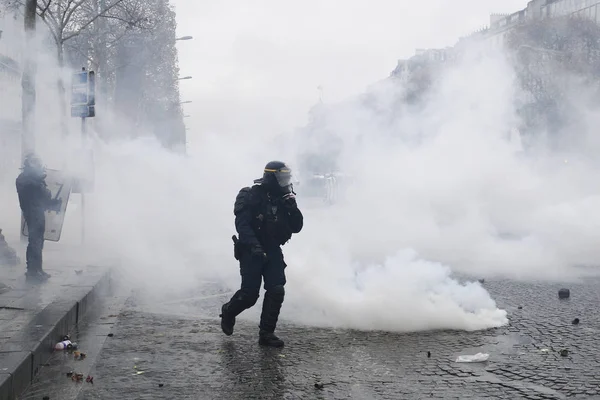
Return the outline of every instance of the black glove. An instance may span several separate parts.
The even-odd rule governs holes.
[[[263,262],[267,262],[267,256],[262,247],[263,246],[257,245],[255,245],[251,247],[251,253],[252,257],[257,259]]]
[[[295,197],[296,196],[292,193],[287,193],[283,198],[284,205],[288,208],[297,208],[297,203]]]

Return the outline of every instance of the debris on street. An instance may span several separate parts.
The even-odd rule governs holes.
[[[564,349],[560,350],[560,355],[563,357],[567,357],[569,355],[569,351],[567,349]]]
[[[68,350],[73,348],[72,344],[70,340],[63,340],[55,345],[55,350]]]
[[[489,359],[489,354],[485,353],[478,353],[474,355],[459,355],[455,362],[460,363],[484,362]]]
[[[72,378],[73,381],[80,382],[84,379],[83,378],[84,375],[80,373],[74,373],[71,378]]]

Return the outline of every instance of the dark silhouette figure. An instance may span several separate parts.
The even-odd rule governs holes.
[[[284,162],[272,161],[267,164],[264,170],[263,178],[256,180],[254,186],[242,188],[236,198],[234,209],[236,229],[239,235],[239,240],[234,235],[234,256],[240,262],[241,288],[233,296],[230,301],[222,306],[221,325],[223,332],[227,335],[232,335],[235,322],[235,317],[245,310],[255,305],[258,299],[262,279],[264,278],[265,297],[263,302],[259,328],[259,344],[265,346],[282,347],[285,343],[274,334],[285,293],[284,287],[286,282],[284,257],[281,248],[295,233],[299,233],[303,227],[303,216],[297,205],[291,182],[291,170]]]
[[[45,281],[51,276],[42,269],[42,255],[44,243],[45,223],[45,211],[50,210],[60,211],[61,201],[57,199],[53,199],[50,191],[47,187],[46,180],[46,171],[40,158],[34,154],[29,154],[25,159],[22,172],[16,179],[16,187],[23,216],[28,228],[28,245],[26,253],[27,270],[26,274],[27,280],[40,281]]]

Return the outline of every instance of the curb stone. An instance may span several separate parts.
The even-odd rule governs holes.
[[[108,270],[96,281],[95,285],[69,288],[68,299],[59,299],[51,303],[40,312],[12,338],[0,346],[0,400],[12,400],[24,392],[38,373],[41,366],[47,363],[53,352],[54,345],[80,321],[84,318],[86,313],[93,305],[111,286],[110,270]]]

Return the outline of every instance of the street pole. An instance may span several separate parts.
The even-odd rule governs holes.
[[[80,179],[81,199],[81,244],[84,245],[85,241],[85,195],[82,183],[82,179]],[[87,134],[86,129],[86,118],[82,116],[81,121],[82,147],[82,149],[85,149],[86,139]]]
[[[80,212],[81,222],[81,245],[85,246],[86,230],[86,206],[85,202],[86,198],[85,191],[90,190],[93,184],[93,177],[89,176],[90,170],[85,169],[85,155],[89,154],[91,158],[91,151],[87,153],[88,141],[86,119],[95,117],[95,75],[94,71],[86,71],[86,67],[82,67],[81,72],[74,74],[72,86],[71,111],[71,116],[76,117],[81,119],[81,127],[80,158],[84,164],[79,172],[79,176],[76,180],[76,185],[73,192],[81,194],[81,207]],[[91,159],[87,161],[93,162]]]
[[[21,165],[23,167],[25,156],[35,150],[35,114],[36,92],[35,83],[36,65],[35,52],[33,48],[35,42],[36,22],[36,12],[37,0],[26,0],[24,18],[24,26],[26,42],[24,54],[24,61],[22,73],[22,121],[21,144]],[[23,230],[20,228],[20,236],[21,242],[26,242],[27,238],[23,234]],[[20,223],[24,223],[23,216]]]
[[[33,48],[35,40],[36,22],[36,12],[37,0],[27,0],[25,8],[24,25],[26,40],[26,45],[24,53],[24,64],[22,74],[22,108],[21,165],[23,165],[24,158],[29,153],[35,151],[35,106],[36,100],[35,79],[36,67],[35,52]]]

